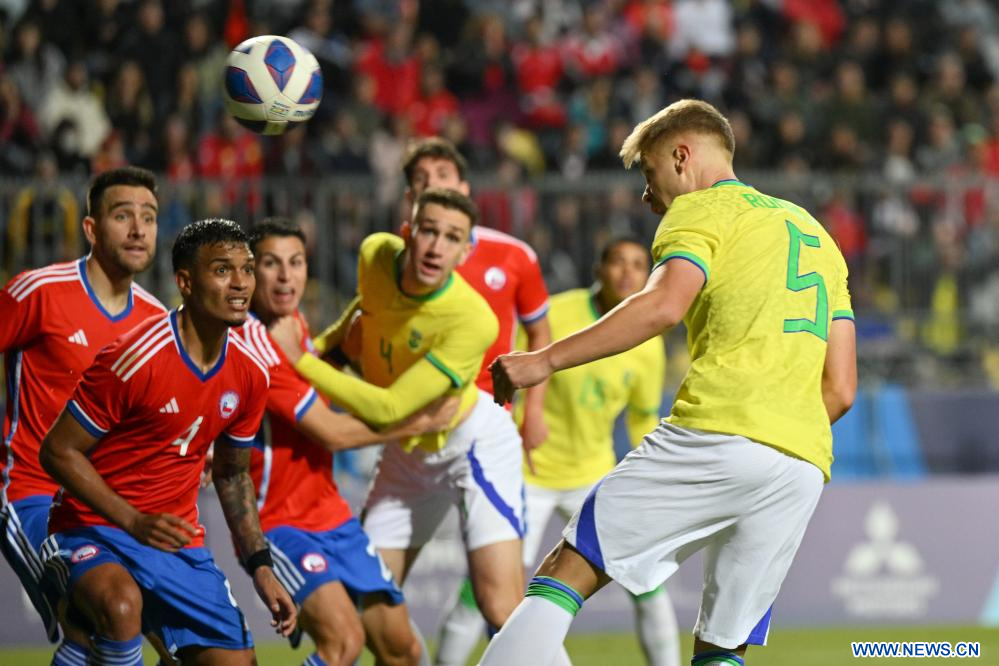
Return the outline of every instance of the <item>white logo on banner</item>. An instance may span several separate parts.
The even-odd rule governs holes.
[[[856,617],[888,619],[917,618],[927,615],[929,601],[938,593],[940,585],[938,579],[924,572],[923,560],[918,550],[912,545],[899,537],[899,520],[888,502],[873,503],[866,516],[864,526],[866,540],[853,546],[849,552],[843,567],[843,575],[831,581],[831,592],[843,599],[847,613]]]

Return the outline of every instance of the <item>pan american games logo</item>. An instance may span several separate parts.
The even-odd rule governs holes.
[[[940,585],[938,579],[925,572],[923,560],[916,547],[901,537],[898,516],[887,502],[879,501],[870,507],[864,521],[865,539],[851,548],[844,563],[842,574],[831,582],[832,595],[842,598],[848,615],[864,618],[891,619],[911,619],[927,615],[930,601],[937,595]]]

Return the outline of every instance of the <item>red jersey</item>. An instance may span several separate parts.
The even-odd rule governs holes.
[[[0,458],[0,468],[3,472],[3,503],[38,495],[53,496],[59,487],[40,466],[38,456],[41,442],[65,404],[84,370],[90,366],[99,350],[146,319],[166,311],[160,302],[133,282],[127,306],[117,315],[108,314],[94,293],[87,276],[85,259],[24,272],[12,279],[0,293],[0,352],[4,353],[7,386],[7,407],[3,427],[4,450]]]
[[[488,367],[497,356],[510,352],[515,344],[517,320],[529,324],[545,316],[548,310],[548,293],[544,283],[536,254],[527,244],[511,236],[493,229],[476,226],[473,231],[473,250],[457,271],[489,304],[499,321],[499,333],[496,340],[486,353],[476,383],[483,390],[492,393],[492,379]]]
[[[177,327],[177,310],[145,322],[100,352],[85,373],[65,408],[85,429],[100,440],[87,452],[90,461],[110,487],[142,513],[172,513],[197,526],[198,517],[197,500],[200,478],[209,446],[220,436],[233,446],[251,447],[262,417],[267,398],[268,374],[265,363],[236,335],[228,334],[217,363],[203,374],[183,349]],[[109,525],[108,521],[79,500],[61,489],[53,504],[49,525],[50,534],[84,526]],[[199,526],[199,535],[189,546],[203,545],[203,528]]]
[[[334,529],[352,517],[349,505],[340,495],[333,476],[333,455],[298,431],[295,425],[320,397],[312,386],[297,373],[277,345],[273,343],[264,325],[252,317],[239,331],[239,335],[267,363],[271,379],[267,399],[266,418],[251,455],[251,472],[257,492],[257,501],[261,526],[266,531],[282,525],[318,532]]]

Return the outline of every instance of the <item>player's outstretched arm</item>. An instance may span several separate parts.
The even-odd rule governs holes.
[[[523,448],[529,452],[547,440],[548,433],[543,416],[544,397],[548,382],[544,381],[526,390],[524,398],[524,413],[520,431],[522,438]],[[535,351],[542,349],[551,343],[551,331],[548,317],[544,316],[540,319],[523,325],[527,339],[527,351]]]
[[[840,418],[850,409],[855,398],[857,387],[857,375],[855,325],[854,321],[849,319],[837,319],[831,322],[822,380],[822,395],[831,423],[835,423]]]
[[[314,402],[298,422],[297,428],[314,442],[332,452],[362,447],[391,440],[404,440],[417,435],[443,430],[450,424],[460,404],[460,397],[455,395],[441,398],[397,424],[380,431],[373,429],[361,420],[347,414],[335,412],[319,401]]]
[[[221,438],[216,440],[213,462],[213,480],[222,510],[237,547],[240,559],[252,577],[258,595],[272,614],[272,624],[281,635],[288,636],[294,630],[297,619],[297,611],[293,601],[273,573],[267,543],[259,523],[254,486],[249,471],[250,449],[233,447]],[[266,553],[266,562],[260,559],[260,553]]]
[[[72,495],[85,503],[101,515],[127,532],[141,543],[170,552],[174,552],[187,545],[197,533],[196,528],[186,521],[172,514],[143,514],[107,485],[85,454],[97,443],[98,439],[88,432],[68,411],[64,410],[42,442],[39,458],[44,469]]]
[[[511,354],[498,357],[492,366],[496,402],[502,404],[510,400],[516,389],[533,386],[548,378],[553,372],[586,363],[622,352],[668,330],[681,321],[705,281],[704,273],[691,262],[671,259],[654,270],[643,290],[629,297],[593,324],[536,352]]]

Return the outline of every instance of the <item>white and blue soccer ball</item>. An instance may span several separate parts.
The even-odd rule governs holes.
[[[231,51],[227,59],[224,80],[224,100],[227,111],[240,123],[254,132],[269,135],[280,134],[296,123],[305,122],[312,117],[321,100],[323,89],[322,73],[316,59],[308,50],[287,37],[268,35],[249,38]]]

